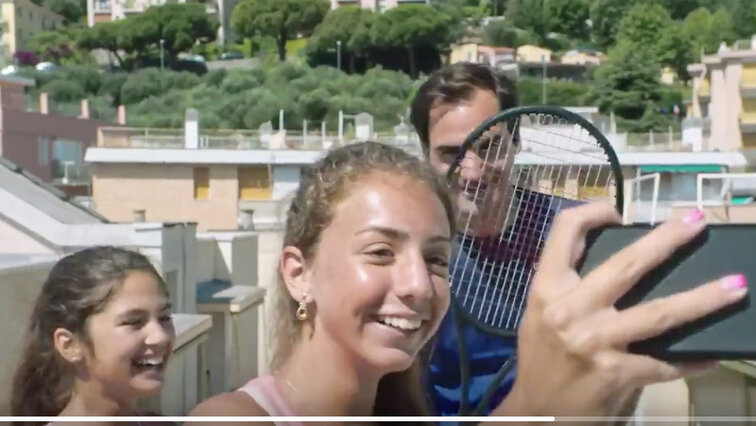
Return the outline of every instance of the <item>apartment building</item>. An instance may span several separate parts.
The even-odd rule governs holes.
[[[113,221],[189,221],[197,223],[200,231],[223,231],[278,226],[285,198],[298,184],[301,168],[310,164],[320,155],[320,151],[310,150],[243,149],[233,148],[203,148],[191,142],[199,139],[198,132],[188,136],[182,131],[162,134],[136,129],[100,128],[97,146],[87,149],[86,158],[92,169],[92,206],[101,214]],[[218,139],[210,138],[211,145]]]
[[[482,63],[496,69],[501,70],[512,68],[516,62],[514,54],[515,49],[507,47],[488,46],[473,42],[470,42],[452,46],[450,57],[450,63],[467,62]]]
[[[103,121],[90,118],[88,100],[82,100],[80,104],[80,113],[78,117],[67,116],[54,113],[54,107],[45,92],[40,95],[38,111],[26,110],[25,88],[34,85],[33,80],[12,76],[0,76],[0,155],[16,163],[44,181],[55,185],[60,189],[70,194],[85,195],[89,192],[89,172],[83,161],[85,149],[95,144],[98,127],[105,125],[116,125]]]
[[[63,25],[65,18],[44,7],[38,5],[28,0],[0,0],[0,15],[2,19],[2,46],[6,60],[10,60],[15,52],[26,50],[28,44],[32,37],[37,33],[55,30]]]
[[[704,56],[702,62],[688,66],[688,70],[693,78],[690,116],[702,120],[710,148],[724,151],[733,150],[743,150],[749,159],[756,159],[756,34],[751,39],[738,42],[729,47],[723,44],[716,54]]]

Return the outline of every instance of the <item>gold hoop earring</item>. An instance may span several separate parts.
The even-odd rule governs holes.
[[[306,293],[303,293],[302,299],[300,300],[298,308],[296,311],[296,316],[298,320],[302,321],[306,320],[308,315],[307,308],[306,297]]]

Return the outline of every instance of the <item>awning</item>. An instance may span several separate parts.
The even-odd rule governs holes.
[[[694,164],[689,165],[650,165],[640,166],[640,171],[644,173],[659,173],[663,172],[676,173],[717,173],[722,172],[723,166],[718,165]]]
[[[753,201],[753,197],[749,196],[745,196],[741,197],[732,197],[731,205],[743,205],[751,203]]]

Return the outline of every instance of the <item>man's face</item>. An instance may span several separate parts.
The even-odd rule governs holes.
[[[467,136],[488,118],[498,113],[500,109],[499,101],[493,92],[481,89],[476,89],[474,94],[469,101],[456,104],[442,104],[432,108],[429,114],[429,162],[440,174],[446,175],[452,162],[456,157]]]
[[[458,210],[458,227],[467,233],[482,236],[494,235],[502,230],[509,221],[510,202],[512,193],[511,174],[514,161],[514,148],[509,141],[503,146],[498,145],[503,141],[511,140],[506,130],[494,128],[486,132],[490,138],[481,138],[479,142],[487,147],[477,146],[468,151],[460,163],[456,185],[457,192],[456,199]],[[499,101],[493,92],[477,88],[470,100],[456,104],[442,104],[431,109],[429,124],[429,162],[438,173],[446,175],[467,137],[486,120],[500,111]]]

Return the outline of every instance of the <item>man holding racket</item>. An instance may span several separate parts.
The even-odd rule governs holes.
[[[421,87],[412,103],[411,121],[419,136],[426,158],[439,173],[446,175],[467,136],[487,119],[503,110],[517,105],[516,87],[507,79],[498,77],[486,66],[469,63],[458,63],[437,71]],[[461,408],[466,411],[477,406],[487,387],[503,364],[517,353],[514,339],[501,339],[485,333],[471,326],[458,329],[450,309],[440,328],[433,346],[429,379],[435,411],[441,415],[457,415]],[[514,381],[514,368],[501,383],[485,414],[506,396]],[[464,385],[460,367],[461,362],[459,338],[463,338],[470,366],[468,388],[463,390]],[[486,221],[477,220],[478,223],[460,225],[478,227],[481,233],[490,235],[498,223],[486,228]],[[471,163],[468,169],[473,174],[483,170],[480,159],[475,157],[462,160]],[[462,193],[458,199],[459,209],[475,209]],[[463,251],[455,250],[450,264],[455,264],[456,258],[465,257]],[[514,155],[508,155],[509,161],[500,167],[504,170],[511,169]],[[452,286],[466,285],[466,282],[455,282],[452,275]],[[477,176],[466,176],[472,180]],[[475,218],[486,216],[479,214]]]
[[[440,328],[432,350],[429,380],[436,412],[441,415],[474,414],[488,414],[507,395],[514,382],[515,338],[500,337],[458,319],[464,316],[470,293],[479,305],[478,311],[484,306],[509,323],[515,323],[524,305],[525,291],[509,290],[526,288],[533,273],[540,246],[549,224],[559,210],[577,204],[563,200],[553,203],[555,197],[532,192],[517,186],[517,176],[513,175],[514,157],[519,148],[519,133],[515,126],[495,127],[482,135],[480,143],[487,145],[467,153],[460,163],[460,179],[457,203],[463,219],[458,225],[465,235],[454,247],[450,270],[450,283],[456,294],[465,294],[461,310],[450,309]],[[508,79],[498,76],[486,66],[472,63],[457,63],[433,73],[421,87],[412,103],[411,121],[419,135],[427,160],[441,174],[446,175],[457,157],[466,138],[486,120],[504,110],[517,106],[516,88]],[[481,285],[507,293],[506,303],[500,303],[501,297],[477,296]],[[512,365],[511,370],[501,369],[505,365]],[[485,155],[495,150],[495,155]]]

